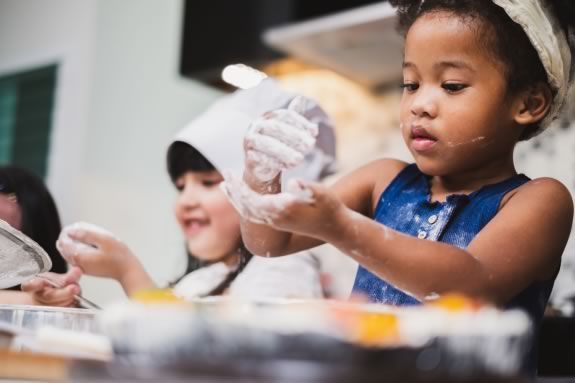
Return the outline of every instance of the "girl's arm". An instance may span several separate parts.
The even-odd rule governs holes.
[[[363,206],[353,199],[343,202],[347,197],[342,192],[342,186],[347,183],[351,189],[365,193],[360,185],[362,177],[355,173],[351,178],[343,179],[333,191],[319,185],[309,185],[314,195],[314,204],[294,201],[278,211],[269,224],[279,231],[291,231],[299,234],[276,233],[276,238],[281,238],[280,246],[269,248],[279,252],[271,255],[290,253],[308,245],[328,242],[389,283],[421,300],[451,291],[456,291],[483,298],[496,303],[506,303],[534,281],[541,281],[551,278],[559,267],[561,256],[570,232],[573,216],[573,204],[570,194],[562,184],[552,179],[538,179],[525,184],[506,196],[498,213],[478,234],[465,250],[444,243],[420,239],[397,232],[364,216]],[[242,224],[248,236],[246,242],[248,246],[261,244],[254,235],[253,226]],[[383,163],[376,164],[371,170],[383,171]],[[383,189],[375,185],[376,195]],[[301,234],[315,239],[304,239]],[[357,180],[358,184],[348,183]]]
[[[454,291],[480,297],[499,304],[507,302],[534,281],[542,281],[551,278],[559,268],[561,256],[569,236],[573,217],[573,205],[570,194],[559,182],[549,179],[532,181],[509,196],[498,213],[473,240],[465,250],[444,243],[419,239],[393,231],[348,209],[343,209],[337,225],[339,229],[331,232],[325,239],[356,260],[365,267],[386,281],[421,300],[434,295]]]
[[[66,233],[74,242],[59,240],[57,244],[60,252],[69,263],[81,268],[84,274],[100,277],[110,278],[118,281],[128,296],[132,295],[137,291],[155,288],[155,284],[139,260],[124,243],[107,233],[83,228],[85,229],[67,229]]]
[[[347,209],[342,209],[337,230],[332,231],[325,239],[356,260],[365,267],[386,281],[421,300],[427,297],[451,291],[457,291],[484,298],[497,303],[505,303],[533,282],[550,279],[559,268],[561,256],[569,236],[573,215],[573,203],[570,195],[563,185],[553,179],[542,179],[528,183],[509,196],[497,214],[475,238],[465,250],[444,243],[419,239],[399,233]]]
[[[371,216],[372,210],[372,201],[377,201],[379,194],[374,194],[374,190],[384,190],[394,177],[407,165],[403,162],[391,159],[384,159],[369,163],[337,181],[331,188],[333,192],[341,202],[349,209],[363,215]],[[272,225],[254,223],[254,220],[247,218],[246,214],[242,214],[241,226],[242,238],[246,246],[253,254],[265,256],[276,256],[289,254],[305,250],[322,244],[326,241],[312,234],[318,230],[312,230],[298,234],[288,231],[280,230]],[[244,175],[244,182],[257,194],[279,194],[281,188],[278,177],[268,183],[261,183],[247,171]],[[331,215],[335,210],[328,208],[323,217],[319,217],[318,224],[324,229],[333,226],[334,221]],[[242,201],[235,200],[234,205],[245,205]],[[260,197],[257,195],[247,195],[247,199]],[[232,196],[234,198],[233,192],[228,191]],[[248,206],[253,201],[247,201]],[[373,177],[376,173],[379,177]],[[298,215],[295,210],[293,214]],[[237,188],[242,187],[236,184]]]

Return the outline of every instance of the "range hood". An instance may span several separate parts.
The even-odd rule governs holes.
[[[314,19],[292,24],[270,28],[263,33],[264,43],[280,51],[316,65],[326,67],[366,86],[372,88],[382,87],[398,81],[401,77],[401,68],[403,52],[403,37],[397,32],[395,10],[388,2],[382,2]]]

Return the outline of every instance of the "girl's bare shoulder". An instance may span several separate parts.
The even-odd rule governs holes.
[[[377,174],[377,184],[381,185],[384,184],[384,188],[405,168],[409,165],[407,162],[396,159],[384,158],[373,161],[369,165],[373,167],[375,174]]]
[[[573,200],[570,192],[564,184],[553,178],[544,177],[531,180],[517,188],[511,197],[516,199],[520,199],[529,202],[546,204],[550,207],[555,206],[564,207],[568,207],[573,211]]]
[[[366,165],[378,168],[384,172],[393,173],[393,177],[394,176],[410,164],[406,162],[398,159],[390,158],[382,158],[370,162]]]
[[[556,222],[558,220],[564,222],[566,227],[570,227],[573,217],[574,211],[574,207],[572,195],[565,185],[558,180],[547,177],[532,179],[516,189],[503,201],[500,210],[507,205],[513,206],[515,210],[523,208],[539,212],[540,222],[548,218]]]
[[[545,280],[554,275],[559,264],[572,227],[573,215],[573,202],[570,191],[559,181],[551,178],[538,178],[527,182],[508,194],[500,207],[498,214],[483,230],[483,237],[477,236],[477,244],[481,243],[491,253],[496,246],[495,254],[507,254],[509,260],[514,257],[520,261],[514,264],[523,266],[515,266],[515,275],[523,275],[532,279]],[[506,240],[509,238],[519,239],[512,241]],[[472,243],[468,248],[474,248]]]

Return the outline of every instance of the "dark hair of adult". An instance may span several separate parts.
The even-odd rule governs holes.
[[[537,53],[521,26],[513,21],[502,8],[487,0],[390,0],[391,4],[398,7],[399,27],[405,33],[420,16],[433,12],[444,11],[460,16],[475,30],[478,42],[492,57],[500,61],[505,65],[508,84],[508,90],[511,94],[528,89],[532,86],[542,83],[549,84],[547,74]],[[575,0],[547,0],[560,22],[564,30],[569,26],[575,27]],[[533,124],[525,128],[521,140],[530,139],[539,128],[539,124]]]
[[[167,154],[167,170],[174,185],[179,177],[189,171],[198,172],[218,171],[199,151],[187,143],[176,141],[170,145]],[[252,255],[241,242],[238,249],[240,257],[240,262],[236,270],[228,275],[226,279],[210,293],[207,295],[220,295],[226,290],[237,276],[241,272],[252,257]],[[172,285],[176,283],[189,273],[200,268],[210,264],[189,253],[186,246],[187,258],[187,265],[185,273],[175,281],[170,284]]]
[[[43,180],[27,170],[13,166],[0,167],[0,194],[14,194],[21,213],[22,221],[20,230],[40,245],[50,256],[52,263],[52,267],[50,271],[64,274],[67,270],[67,264],[56,248],[55,244],[61,230],[61,223],[55,203]]]

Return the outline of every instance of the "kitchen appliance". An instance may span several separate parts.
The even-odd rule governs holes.
[[[345,68],[345,74],[352,74],[371,83],[381,80],[381,76],[371,78],[372,74],[380,72],[375,69],[380,63],[387,67],[387,60],[395,55],[398,37],[393,27],[393,20],[389,20],[390,8],[385,2],[370,0],[341,0],[319,1],[297,0],[243,0],[239,2],[224,0],[213,0],[206,2],[186,0],[184,4],[180,64],[180,73],[184,76],[222,87],[221,73],[225,66],[236,64],[246,64],[259,68],[287,54],[298,56],[303,53],[302,46],[318,51],[312,56],[307,52],[300,58],[332,67],[338,62],[337,69]],[[309,25],[326,25],[324,18],[328,20],[326,29],[322,27],[320,39],[329,42],[327,46],[316,45],[318,37],[315,28],[309,29]],[[291,39],[293,29],[297,30],[297,42]],[[375,22],[374,18],[385,18],[381,23]],[[351,62],[350,55],[359,55]],[[288,28],[287,36],[283,31],[284,27]],[[274,31],[270,36],[266,31]],[[374,5],[365,9],[360,7]]]

